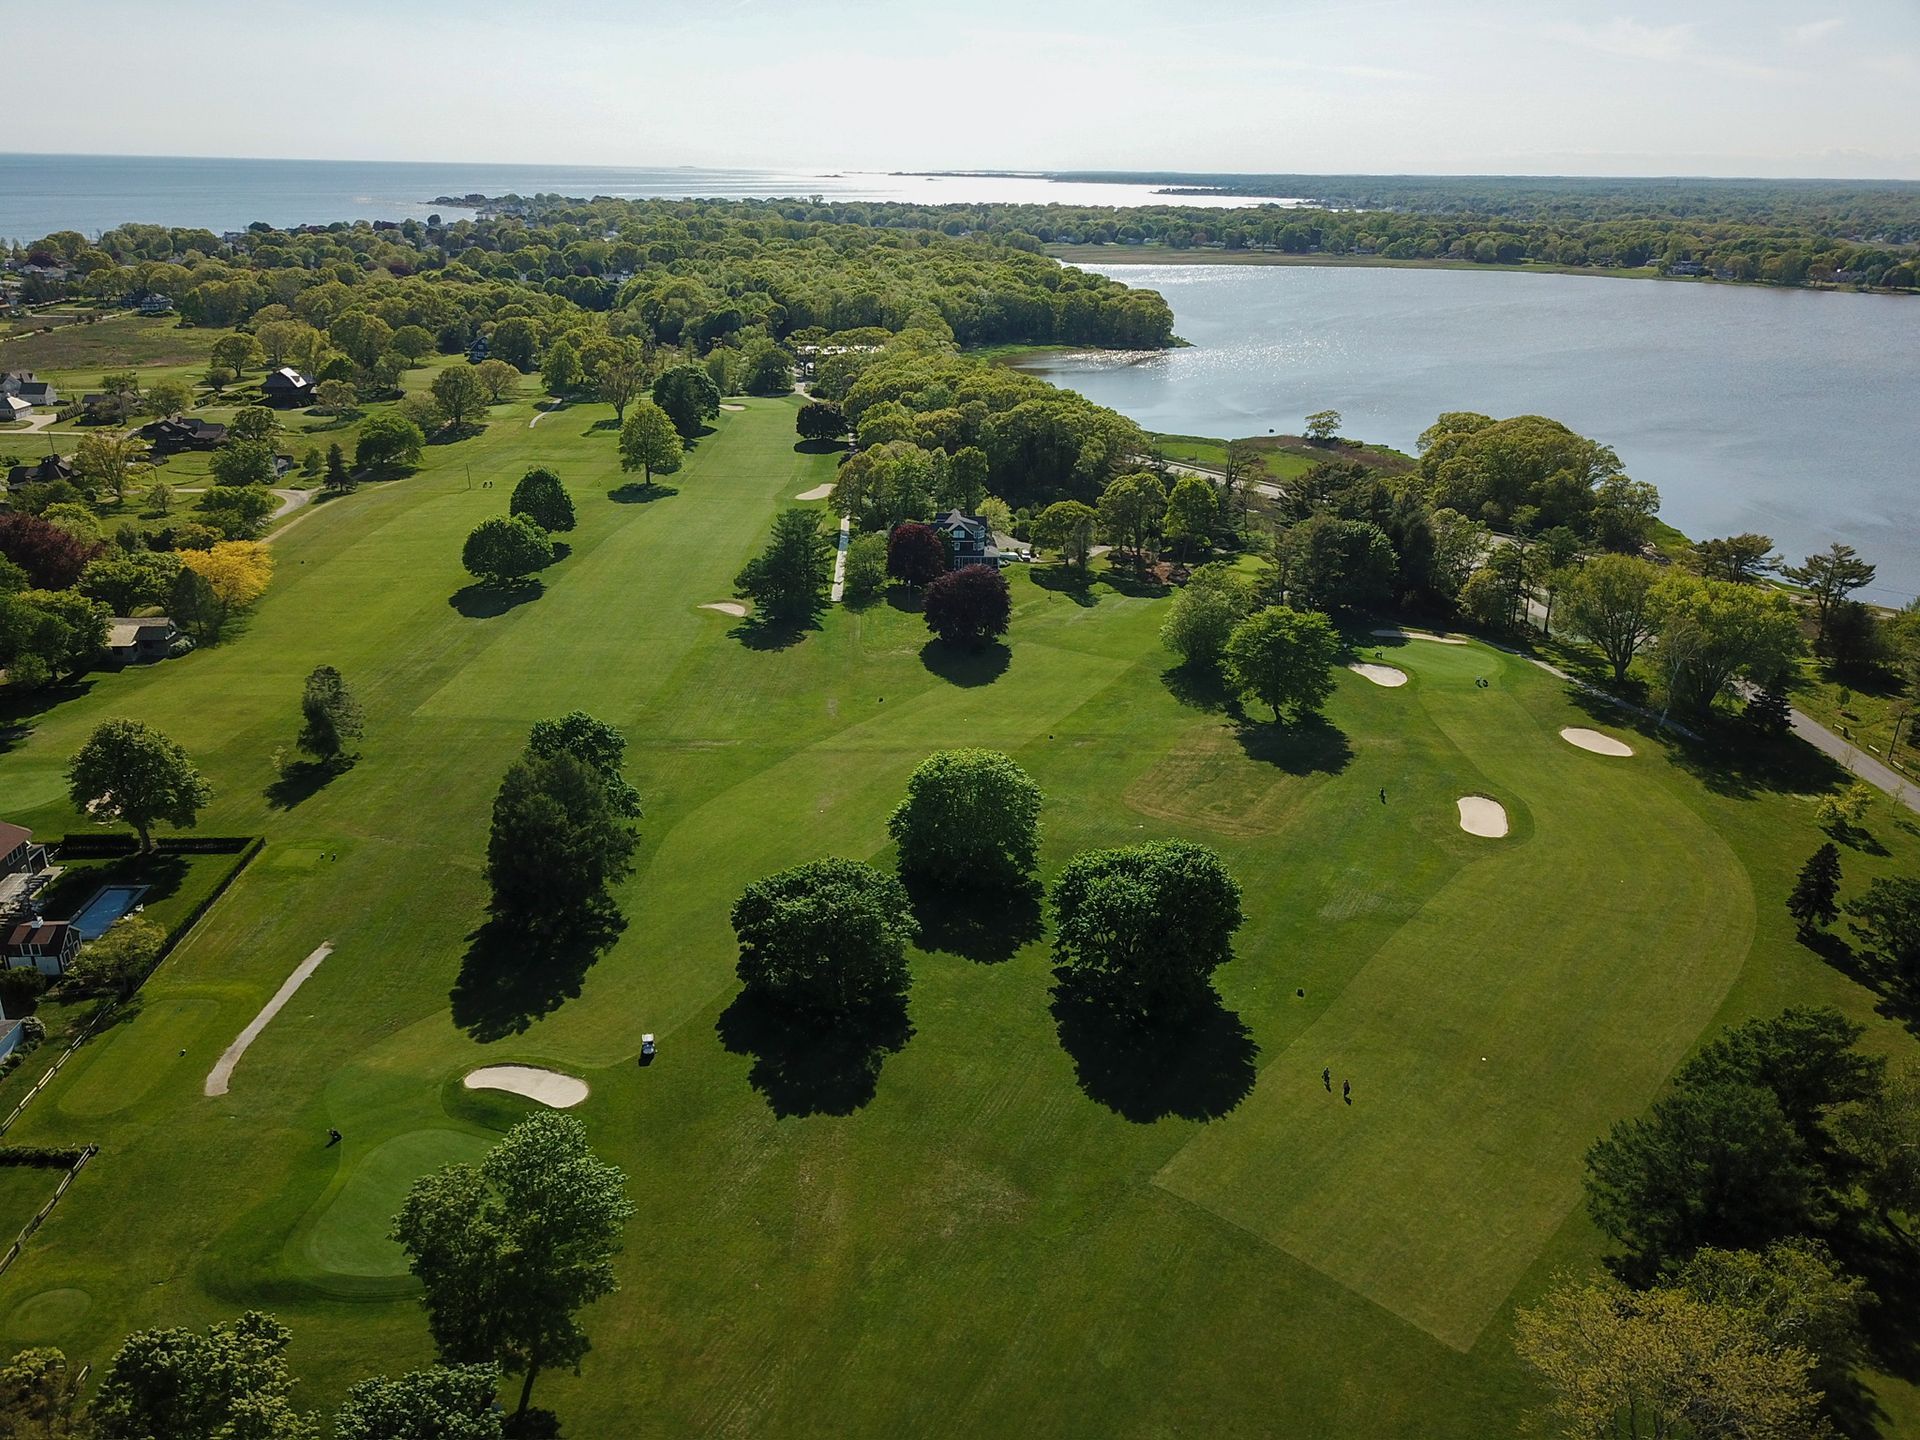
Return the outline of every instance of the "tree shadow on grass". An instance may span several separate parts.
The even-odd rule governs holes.
[[[352,766],[353,760],[344,758],[336,761],[297,761],[286,766],[275,780],[266,787],[263,794],[270,808],[280,810],[292,809],[317,793]]]
[[[919,588],[896,584],[889,584],[884,591],[886,601],[890,608],[902,613],[913,614],[924,614],[924,591]]]
[[[923,875],[903,876],[919,931],[918,946],[925,951],[953,954],[983,964],[1001,964],[1042,934],[1040,885],[1028,877],[1020,877],[1015,883],[995,888],[957,888],[943,886]]]
[[[465,617],[479,619],[494,618],[539,598],[544,592],[544,583],[537,578],[523,584],[505,587],[481,583],[468,584],[450,597],[448,603]]]
[[[756,614],[743,619],[729,629],[728,634],[750,651],[781,651],[799,643],[807,633],[821,629],[817,613],[797,617],[772,615],[762,616]]]
[[[1090,573],[1073,566],[1060,564],[1042,565],[1036,564],[1028,568],[1029,577],[1035,586],[1053,593],[1063,595],[1082,607],[1091,607],[1099,603],[1092,591],[1092,578]]]
[[[1215,666],[1187,662],[1162,671],[1162,680],[1170,694],[1181,705],[1211,713],[1223,713],[1242,718],[1240,698],[1225,681]]]
[[[580,994],[586,972],[623,932],[627,923],[610,901],[602,897],[576,912],[554,911],[531,920],[495,914],[467,937],[469,945],[450,995],[454,1022],[482,1044],[524,1032],[534,1022]]]
[[[1338,774],[1346,768],[1353,758],[1353,751],[1345,734],[1323,717],[1313,716],[1288,724],[1276,724],[1245,721],[1236,727],[1235,735],[1248,758],[1264,764],[1271,764],[1291,775]]]
[[[1869,1297],[1861,1316],[1865,1348],[1872,1368],[1911,1384],[1920,1379],[1920,1308],[1911,1305],[1911,1297],[1920,1287],[1920,1250],[1912,1236],[1862,1219],[1841,1226],[1831,1239],[1836,1258],[1845,1269],[1864,1280]],[[1869,1395],[1844,1382],[1836,1395],[1831,1389],[1827,1399],[1842,1432],[1859,1437],[1883,1434],[1877,1425],[1883,1414]]]
[[[840,453],[847,448],[846,442],[837,440],[799,440],[792,447],[794,452],[803,455],[820,455]]]
[[[920,651],[921,662],[929,672],[957,686],[969,688],[993,683],[1005,674],[1010,665],[1011,653],[1008,647],[996,641],[976,647],[957,645],[935,638],[925,642]]]
[[[1170,593],[1170,587],[1160,582],[1150,571],[1143,572],[1129,562],[1124,565],[1110,563],[1100,577],[1107,585],[1122,595],[1132,598],[1162,598]]]
[[[47,686],[37,690],[16,694],[9,692],[0,695],[0,754],[4,754],[24,742],[33,732],[35,719],[42,714],[66,702],[86,695],[94,685],[90,678]]]
[[[1819,794],[1851,782],[1854,777],[1830,757],[1807,742],[1791,736],[1775,738],[1756,734],[1751,727],[1723,723],[1704,729],[1699,739],[1678,737],[1670,750],[1677,763],[1715,794],[1744,799],[1767,793],[1796,795]]]
[[[580,432],[583,437],[591,437],[597,434],[610,431],[618,431],[622,425],[622,421],[612,417],[606,417],[592,422],[584,431]]]
[[[1206,1121],[1229,1114],[1250,1093],[1257,1075],[1258,1046],[1237,1013],[1226,1010],[1210,987],[1197,1007],[1186,1014],[1145,1022],[1115,1009],[1098,989],[1085,984],[1058,970],[1051,1008],[1062,1047],[1074,1061],[1078,1083],[1085,1094],[1131,1122],[1146,1124],[1169,1116]]]
[[[718,1018],[716,1032],[727,1052],[754,1057],[747,1079],[778,1117],[851,1114],[873,1099],[885,1057],[902,1049],[913,1032],[902,997],[888,997],[829,1024],[807,1020],[770,1004],[744,989]]]
[[[608,498],[616,503],[625,504],[635,504],[648,503],[679,494],[677,487],[655,483],[650,486],[639,482],[627,482],[607,492]]]

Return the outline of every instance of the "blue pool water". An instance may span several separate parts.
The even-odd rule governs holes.
[[[97,890],[74,917],[72,923],[83,940],[92,940],[103,934],[111,925],[130,911],[149,887],[145,886],[105,886]]]

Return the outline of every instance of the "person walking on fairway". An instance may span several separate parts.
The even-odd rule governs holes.
[[[1350,1081],[1343,1081],[1343,1100],[1347,1105],[1351,1106],[1351,1085]]]
[[[1384,806],[1387,802],[1387,794],[1386,790],[1383,786],[1379,792],[1379,797],[1380,801]]]
[[[1324,1067],[1322,1075],[1324,1088],[1331,1094],[1330,1067]]]

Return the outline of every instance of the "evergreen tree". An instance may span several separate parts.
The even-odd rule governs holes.
[[[353,490],[356,482],[347,466],[341,445],[336,442],[329,445],[326,458],[324,484],[326,489],[338,493]]]
[[[1763,734],[1776,737],[1784,736],[1789,732],[1791,717],[1789,700],[1783,684],[1776,680],[1753,694],[1745,707],[1745,719]]]
[[[820,531],[820,511],[790,507],[776,517],[772,538],[763,554],[749,561],[736,576],[735,594],[754,603],[763,614],[791,619],[809,615],[822,604],[831,579],[834,547]]]
[[[1811,932],[1815,927],[1830,924],[1838,915],[1836,899],[1841,877],[1839,849],[1831,842],[1822,844],[1802,867],[1786,903],[1790,914],[1796,919],[1803,934]]]

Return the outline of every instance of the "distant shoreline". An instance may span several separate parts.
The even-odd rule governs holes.
[[[1179,248],[1166,246],[1107,244],[1103,245],[1046,245],[1043,252],[1067,264],[1117,266],[1194,265],[1414,269],[1545,274],[1607,279],[1650,280],[1677,283],[1892,297],[1911,296],[1917,292],[1815,282],[1784,285],[1762,280],[1737,280],[1706,276],[1667,275],[1656,267],[1610,268],[1539,263],[1488,263],[1447,258],[1415,259],[1318,253],[1296,254],[1267,250],[1226,250],[1217,246]]]

